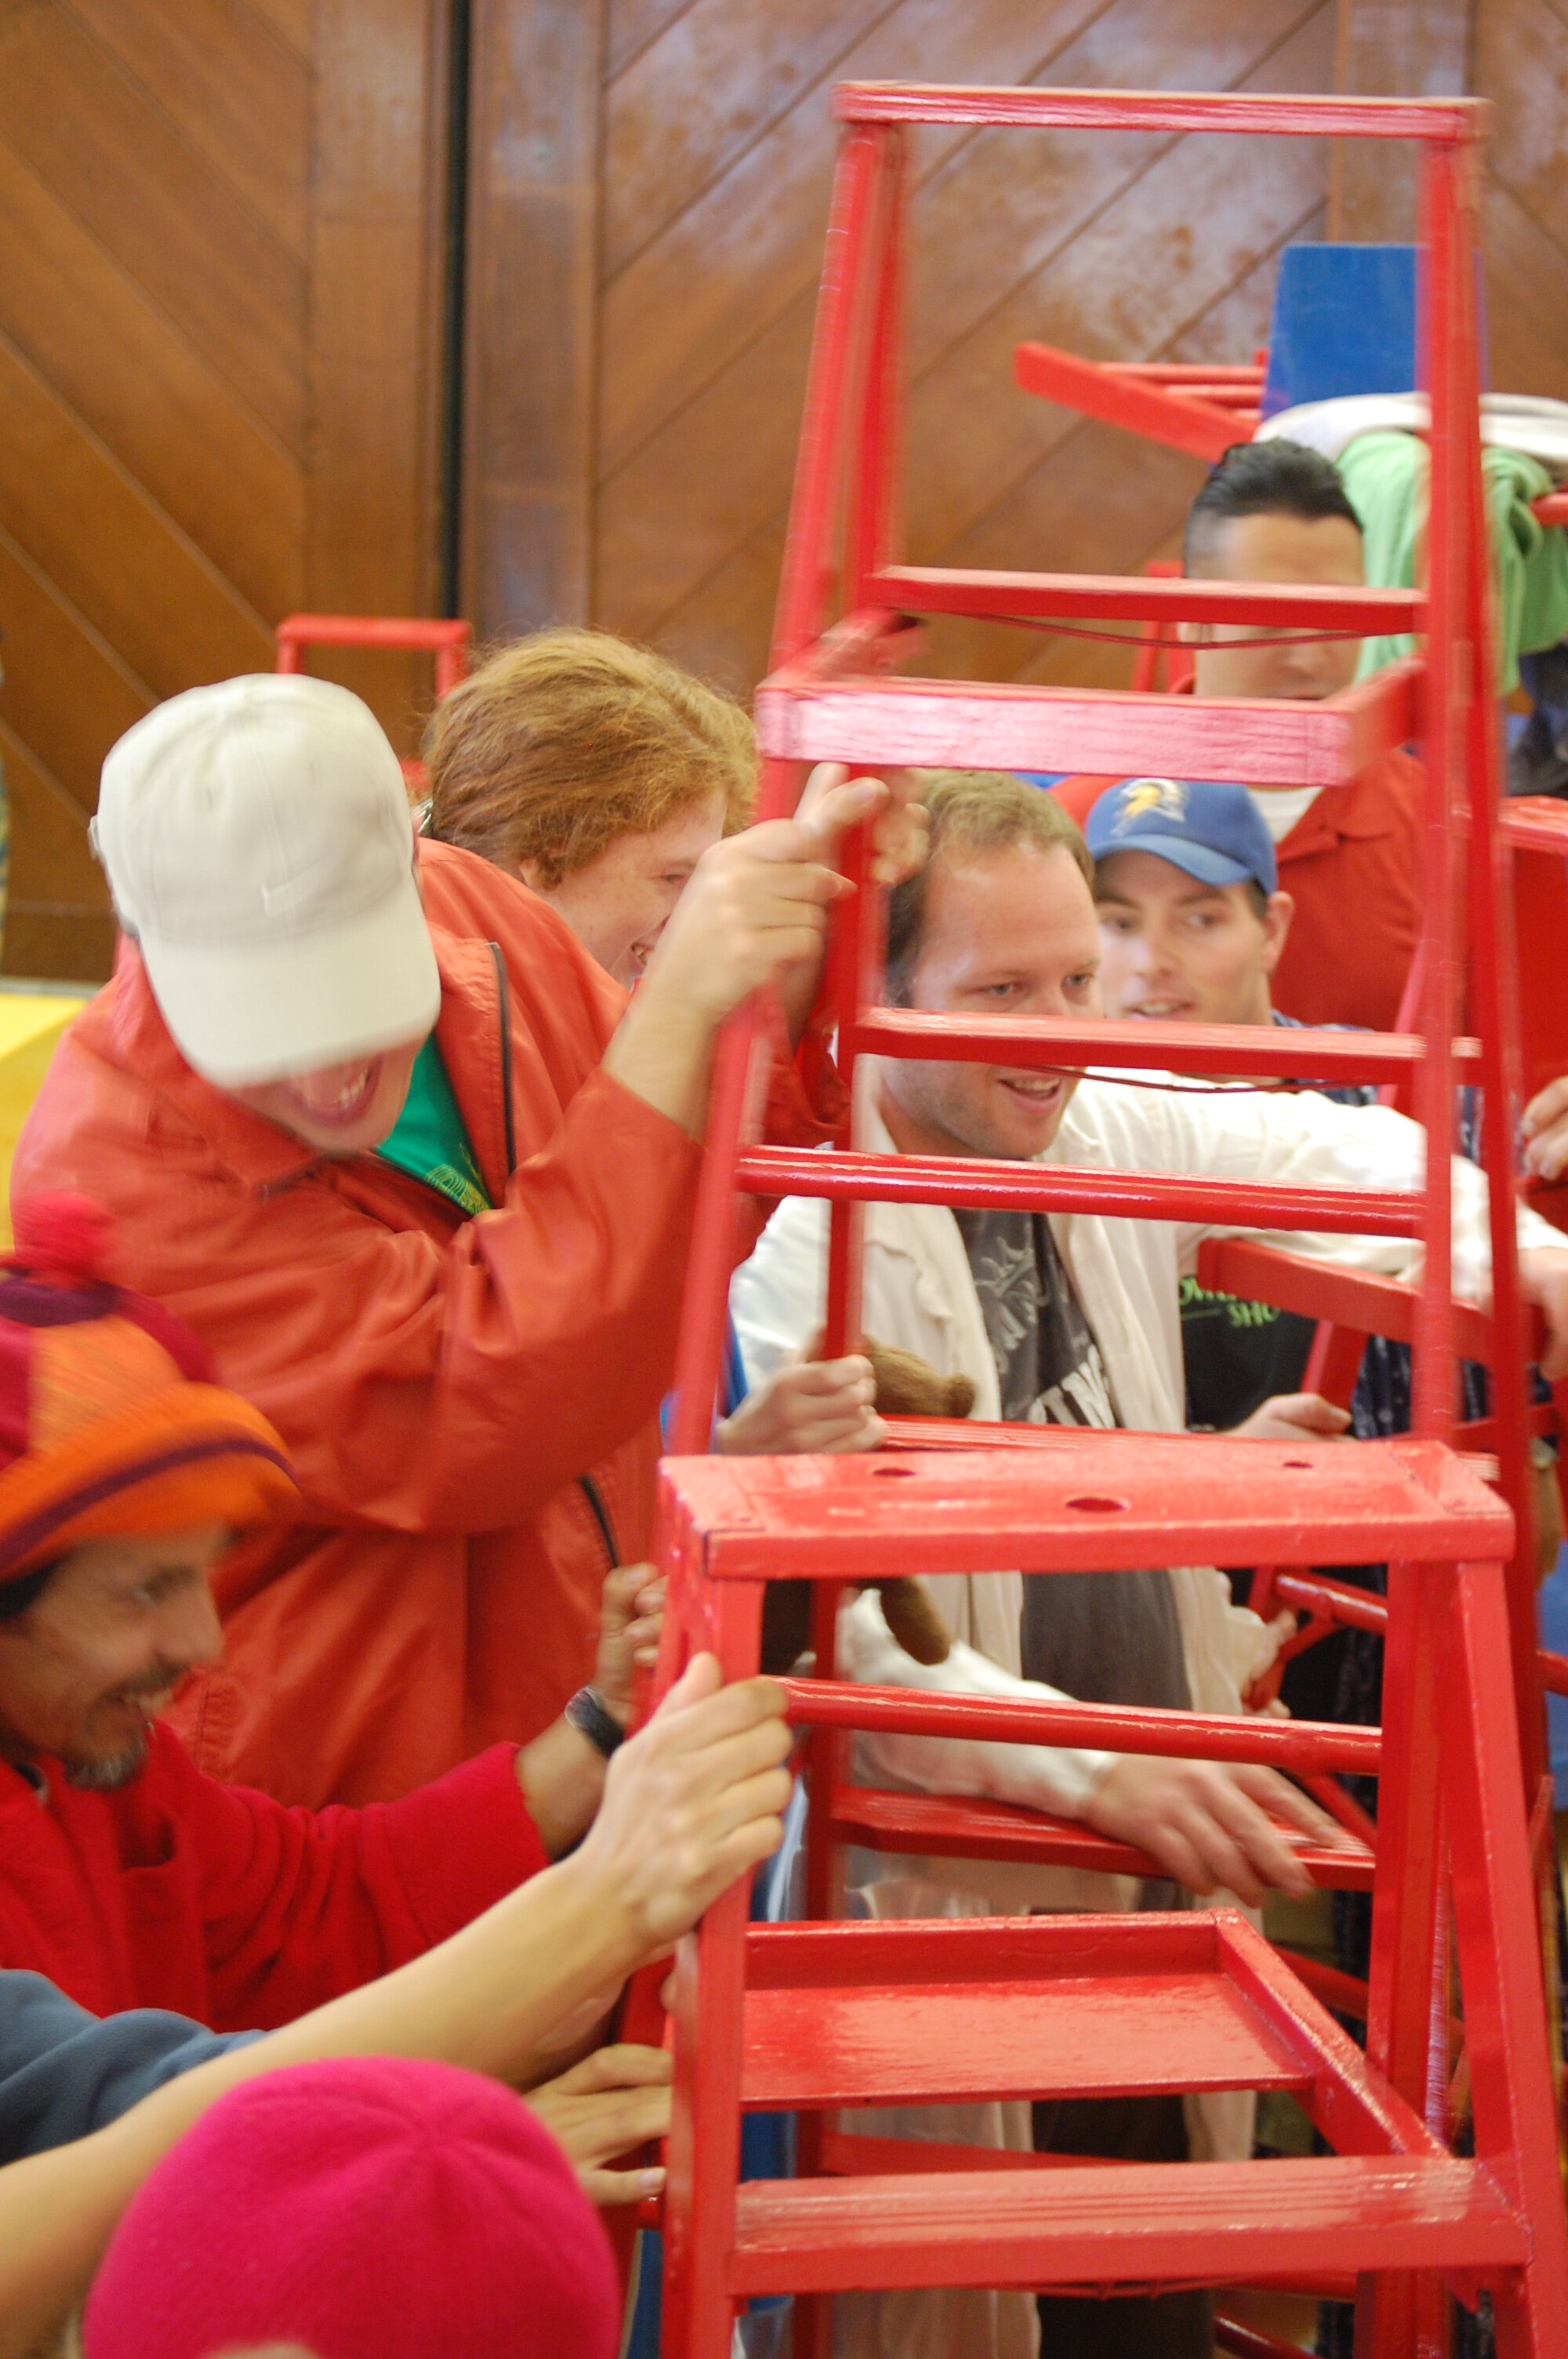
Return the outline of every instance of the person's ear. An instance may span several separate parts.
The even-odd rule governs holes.
[[[1264,936],[1262,973],[1271,977],[1276,970],[1287,940],[1295,908],[1293,897],[1285,890],[1276,890],[1269,898],[1261,921]]]

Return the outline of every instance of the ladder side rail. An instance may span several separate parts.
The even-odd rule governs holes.
[[[878,158],[875,214],[871,226],[869,268],[871,279],[857,429],[847,460],[849,473],[841,604],[847,612],[858,611],[877,603],[867,586],[894,558],[903,542],[902,494],[904,424],[903,337],[908,195],[907,135],[903,125],[882,127]]]
[[[779,603],[770,658],[770,671],[789,661],[821,636],[829,617],[838,504],[846,462],[845,433],[860,320],[866,302],[865,259],[885,152],[876,133],[856,127],[847,132],[837,158],[821,283],[815,320],[799,450],[786,531]],[[774,816],[764,799],[762,816]]]
[[[1464,399],[1454,346],[1465,326],[1459,277],[1468,262],[1452,157],[1433,146],[1422,154],[1422,364],[1433,411],[1429,520],[1425,815],[1423,827],[1421,1028],[1428,1051],[1416,1073],[1414,1111],[1425,1132],[1423,1266],[1413,1318],[1412,1428],[1419,1436],[1448,1444],[1454,1422],[1450,1158],[1455,1126],[1450,1046],[1459,984],[1454,819],[1464,776],[1459,703],[1474,685],[1464,654],[1468,511],[1463,475]],[[1444,1698],[1439,1675],[1440,1626],[1452,1597],[1437,1595],[1434,1583],[1454,1578],[1419,1563],[1390,1561],[1388,1572],[1389,1620],[1383,1657],[1384,1773],[1379,1784],[1379,1876],[1375,1886],[1366,2051],[1413,2108],[1427,2109],[1436,2070],[1431,1996],[1439,1958],[1444,1865],[1440,1765],[1435,1735]],[[1403,2359],[1433,2302],[1410,2277],[1364,2281],[1357,2304],[1357,2348],[1370,2359]]]
[[[1422,848],[1421,1029],[1426,1050],[1415,1077],[1414,1111],[1426,1137],[1422,1275],[1413,1329],[1412,1430],[1428,1439],[1449,1440],[1455,1417],[1452,1296],[1451,1167],[1455,1124],[1451,1045],[1461,980],[1456,909],[1455,812],[1462,794],[1465,743],[1460,717],[1474,687],[1462,642],[1466,629],[1465,574],[1468,514],[1463,473],[1467,459],[1478,465],[1478,415],[1465,419],[1454,349],[1465,325],[1460,270],[1469,260],[1452,157],[1432,147],[1423,155],[1421,345],[1432,414],[1429,514],[1425,806]]]
[[[1488,1363],[1487,1402],[1503,1494],[1514,1514],[1516,1547],[1506,1571],[1515,1695],[1525,1793],[1534,1795],[1547,1772],[1545,1705],[1538,1659],[1536,1496],[1530,1449],[1534,1422],[1525,1374],[1539,1321],[1528,1315],[1520,1297],[1516,1210],[1520,1188],[1515,1145],[1524,1101],[1519,993],[1519,952],[1513,920],[1512,857],[1498,820],[1503,784],[1501,714],[1493,693],[1497,625],[1478,452],[1465,464],[1472,692],[1467,714],[1469,999],[1483,1045],[1483,1164],[1489,1184],[1493,1348]],[[1478,331],[1473,267],[1460,279],[1469,331],[1459,342],[1465,410],[1478,407]],[[1454,158],[1461,180],[1458,201],[1468,233],[1463,251],[1476,251],[1476,174],[1464,156]]]
[[[1532,2227],[1532,2267],[1500,2278],[1493,2288],[1498,2358],[1568,2349],[1568,2236],[1551,2073],[1524,2069],[1522,2059],[1551,2055],[1541,1936],[1529,1846],[1527,1794],[1499,1704],[1509,1692],[1511,1668],[1506,1598],[1498,1565],[1462,1565],[1442,1631],[1446,1816],[1453,1833],[1452,1891],[1466,2030],[1476,2159],[1490,2166]]]

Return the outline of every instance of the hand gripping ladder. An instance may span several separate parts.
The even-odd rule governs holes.
[[[753,2292],[797,2292],[796,2352],[821,2356],[827,2297],[840,2288],[963,2285],[1093,2291],[1355,2276],[1360,2353],[1382,2359],[1445,2348],[1447,2293],[1491,2292],[1500,2354],[1550,2359],[1568,2349],[1568,2262],[1530,1869],[1504,1570],[1515,1547],[1509,1509],[1453,1451],[1449,1136],[1457,1073],[1512,1106],[1512,1048],[1490,782],[1476,423],[1473,248],[1477,107],[1466,103],[872,86],[839,89],[840,151],[771,675],[757,696],[770,812],[790,809],[807,761],[1132,771],[1333,786],[1424,726],[1430,786],[1421,1030],[1390,1036],[935,1016],[879,1006],[879,897],[863,890],[833,946],[829,1000],[844,1068],[863,1054],[1238,1074],[1409,1080],[1434,1152],[1419,1193],[1289,1189],[1198,1177],[895,1158],[758,1147],[751,1117],[755,1011],[730,1024],[719,1052],[678,1371],[677,1453],[662,1470],[660,1553],[671,1584],[660,1685],[704,1646],[735,1676],[756,1667],[765,1582],[805,1576],[816,1583],[818,1664],[833,1669],[832,1603],[840,1584],[912,1570],[1084,1571],[1193,1563],[1390,1561],[1384,1727],[1379,1732],[1062,1704],[990,1704],[815,1680],[791,1683],[792,1715],[811,1734],[816,1849],[808,1923],[751,1929],[743,1889],[718,1901],[677,1954],[664,2350],[676,2359],[728,2359],[734,2308]],[[895,561],[904,124],[921,122],[1415,139],[1423,150],[1425,358],[1433,407],[1430,584],[1424,595],[918,570]],[[1217,1438],[991,1430],[851,1459],[714,1460],[706,1451],[741,1194],[830,1200],[829,1350],[859,1334],[859,1205],[874,1198],[1420,1236],[1425,1266],[1414,1316],[1418,1431],[1398,1442],[1290,1448]],[[1380,1772],[1368,2052],[1357,2051],[1286,1965],[1233,1913],[889,1924],[832,1922],[832,1821],[843,1805],[845,1730],[872,1727]],[[1174,606],[1184,618],[1362,633],[1391,622],[1426,633],[1426,656],[1325,705],[1228,703],[888,677],[911,614],[1157,616]],[[823,2135],[827,2119],[858,2105],[1237,2088],[1292,2090],[1331,2150],[1310,2159],[1095,2168],[948,2153],[935,2171],[862,2167]],[[1445,2011],[1433,2008],[1444,1834],[1474,2101],[1474,2157],[1444,2141]],[[802,2176],[737,2186],[741,2113],[783,2106],[802,2115]],[[1520,1342],[1510,1190],[1493,1187],[1498,1366]],[[1056,1857],[1050,1823],[968,1810],[969,1850]],[[919,1797],[877,1796],[884,1846],[928,1850]],[[1455,976],[1467,926],[1481,1044],[1453,1040]],[[951,1803],[944,1848],[963,1852],[965,1806]]]

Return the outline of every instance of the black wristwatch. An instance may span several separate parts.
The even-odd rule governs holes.
[[[583,1687],[573,1695],[565,1707],[565,1716],[595,1747],[607,1759],[611,1756],[624,1740],[625,1732],[612,1716],[598,1690],[590,1685]]]

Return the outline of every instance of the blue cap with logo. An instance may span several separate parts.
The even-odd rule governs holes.
[[[1122,850],[1143,850],[1173,864],[1198,882],[1218,887],[1255,880],[1269,895],[1277,889],[1277,864],[1271,836],[1246,788],[1238,785],[1147,777],[1123,779],[1101,796],[1089,811],[1084,832],[1087,849],[1098,863]]]

